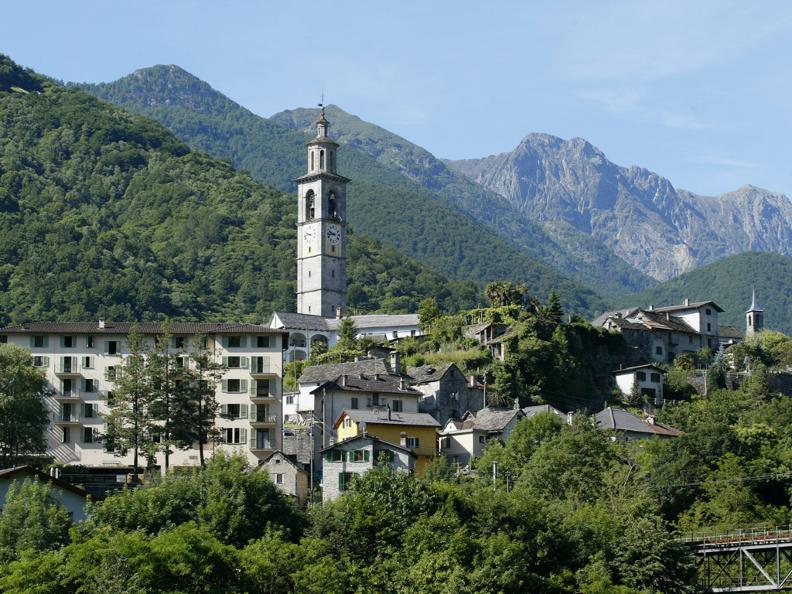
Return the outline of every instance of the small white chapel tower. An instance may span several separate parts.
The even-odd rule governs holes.
[[[746,313],[746,336],[752,335],[759,332],[763,329],[763,322],[764,310],[760,308],[757,302],[755,288],[752,290],[752,301],[750,306]]]
[[[346,312],[346,269],[347,241],[346,218],[346,185],[350,180],[336,173],[336,153],[339,145],[327,135],[329,125],[323,105],[317,124],[317,136],[308,143],[308,173],[296,180],[298,188],[297,297],[297,313],[333,317]]]

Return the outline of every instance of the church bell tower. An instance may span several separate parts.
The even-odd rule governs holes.
[[[322,107],[319,119],[316,123],[316,137],[307,144],[308,172],[296,180],[298,188],[297,295],[297,313],[334,317],[346,311],[346,269],[347,241],[346,218],[346,185],[350,180],[336,173],[336,154],[339,145],[328,136],[329,125]]]
[[[746,313],[746,336],[752,335],[759,332],[763,329],[763,321],[764,311],[758,304],[756,297],[755,287],[752,292],[752,301],[750,306]]]

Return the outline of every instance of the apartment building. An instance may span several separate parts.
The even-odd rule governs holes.
[[[122,457],[107,450],[101,439],[105,431],[104,416],[108,411],[108,399],[112,399],[116,372],[129,354],[128,337],[133,328],[150,348],[164,331],[161,323],[113,323],[100,321],[79,323],[44,322],[0,328],[0,343],[15,344],[30,350],[33,364],[45,374],[50,392],[47,401],[51,421],[47,429],[47,456],[65,464],[78,464],[92,467],[132,465],[132,454]],[[218,382],[216,396],[220,412],[216,425],[220,431],[220,441],[204,445],[205,455],[211,456],[214,451],[243,454],[254,466],[281,448],[282,433],[281,408],[283,352],[285,333],[263,325],[185,322],[170,324],[170,351],[177,356],[177,365],[194,366],[190,356],[199,347],[224,367],[222,379]],[[198,451],[196,443],[192,449],[174,451],[169,459],[172,466],[187,466],[198,464]],[[160,453],[157,462],[162,466],[164,456]]]

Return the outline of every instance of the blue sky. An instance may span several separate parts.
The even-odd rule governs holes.
[[[566,138],[581,136],[602,149],[616,164],[644,166],[669,178],[675,186],[706,194],[721,193],[749,183],[792,195],[789,142],[792,138],[792,3],[777,1],[550,2],[412,1],[260,2],[232,1],[17,1],[4,3],[0,31],[0,50],[24,65],[63,80],[96,82],[113,80],[136,69],[160,63],[180,65],[251,110],[265,116],[284,109],[315,104],[324,85],[327,101],[406,137],[444,158],[470,158],[511,150],[528,132],[547,132]]]

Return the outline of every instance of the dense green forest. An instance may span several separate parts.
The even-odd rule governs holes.
[[[650,305],[661,306],[681,303],[685,297],[694,300],[715,300],[725,311],[719,317],[721,322],[745,330],[745,311],[750,306],[752,289],[755,287],[760,305],[765,311],[765,327],[792,334],[792,258],[772,253],[744,253],[721,260],[689,272],[644,292],[624,297],[617,302],[620,307],[639,306],[646,307]]]
[[[378,137],[344,144],[346,122],[358,121],[369,130],[380,130],[330,105],[331,135],[341,134],[342,146],[339,152],[339,171],[352,179],[348,195],[348,214],[353,227],[450,277],[482,283],[506,278],[530,284],[537,295],[545,299],[554,288],[567,308],[577,312],[591,313],[603,309],[603,301],[584,285],[566,278],[556,270],[566,270],[570,261],[589,273],[593,268],[583,258],[571,257],[536,225],[503,215],[503,199],[450,172],[439,161],[433,160],[454,179],[405,176],[403,170],[362,149],[382,140]],[[304,144],[309,133],[289,123],[281,116],[268,120],[248,111],[175,65],[146,68],[112,83],[79,86],[98,97],[159,121],[193,147],[227,159],[263,182],[291,192],[294,187],[292,180],[306,171]],[[619,269],[628,265],[614,257],[606,278],[621,290],[647,286]],[[461,206],[478,207],[474,216]],[[307,119],[316,113],[304,109]],[[580,252],[595,253],[595,249],[584,249]]]
[[[5,57],[0,57],[0,223],[5,231],[0,238],[0,323],[40,319],[132,319],[169,317],[191,319],[266,320],[274,308],[294,309],[296,266],[294,258],[296,210],[293,197],[260,184],[225,161],[193,151],[157,123],[106,104],[78,90],[68,89],[21,68]],[[372,239],[351,234],[349,271],[351,306],[356,311],[414,312],[423,296],[438,294],[447,309],[473,306],[480,298],[473,283],[451,281]]]

